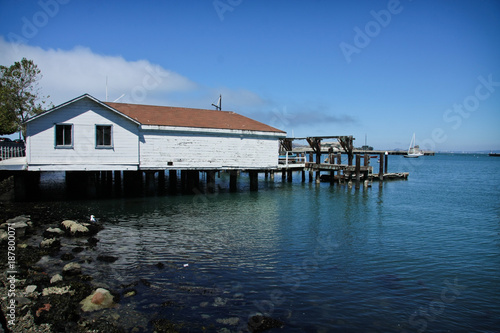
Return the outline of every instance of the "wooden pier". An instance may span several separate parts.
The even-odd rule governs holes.
[[[309,181],[312,182],[314,178],[317,184],[322,181],[329,181],[332,185],[336,183],[343,184],[347,183],[351,187],[354,181],[355,188],[359,188],[361,183],[365,186],[371,186],[372,181],[394,180],[399,179],[406,180],[410,173],[388,173],[388,152],[378,151],[376,155],[374,151],[367,152],[353,149],[353,144],[354,140],[353,136],[324,136],[320,137],[294,138],[281,139],[281,150],[285,152],[285,159],[281,159],[282,164],[280,168],[291,170],[303,170],[303,174],[302,178],[305,182],[305,172],[309,170]],[[342,164],[342,152],[334,152],[332,146],[325,150],[322,146],[322,139],[337,139],[347,157],[347,164]],[[304,152],[297,155],[293,153],[292,140],[306,140],[310,146],[310,152],[307,154]],[[378,172],[374,172],[373,166],[370,165],[371,157],[378,155],[379,167]],[[293,161],[288,158],[291,152],[295,157]],[[327,158],[322,161],[322,156],[326,154]],[[329,174],[321,175],[321,172],[329,172]],[[309,156],[309,161],[306,161],[306,155]],[[291,176],[290,171],[286,174]]]
[[[258,191],[259,174],[265,174],[266,181],[275,181],[275,173],[281,173],[281,180],[292,182],[294,173],[300,173],[302,182],[324,182],[358,188],[371,186],[372,182],[399,179],[404,180],[408,178],[409,173],[387,173],[388,155],[384,152],[378,153],[378,169],[370,164],[374,153],[358,152],[353,149],[354,138],[350,136],[330,136],[326,137],[313,137],[293,139],[287,138],[280,140],[281,150],[278,167],[252,169],[247,167],[239,168],[217,168],[211,169],[191,167],[187,168],[149,169],[139,170],[65,171],[65,189],[68,197],[113,197],[145,195],[214,193],[217,189],[222,190],[221,186],[227,186],[230,193],[238,190],[238,178],[243,172],[248,174],[250,191]],[[31,193],[39,193],[38,189],[42,171],[29,171],[25,158],[15,158],[0,162],[0,173],[3,178],[13,174],[15,181],[16,197],[20,200],[30,199]],[[293,153],[292,140],[307,140],[311,148],[310,153]],[[334,152],[331,147],[325,151],[322,146],[323,139],[337,139],[342,147],[342,152]],[[229,177],[227,184],[216,184],[216,179],[221,177],[221,173],[226,173]]]

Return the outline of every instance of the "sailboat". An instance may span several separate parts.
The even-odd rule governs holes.
[[[413,133],[413,136],[408,149],[407,155],[404,155],[405,158],[417,158],[424,155],[420,150],[418,145],[415,145],[415,133]]]

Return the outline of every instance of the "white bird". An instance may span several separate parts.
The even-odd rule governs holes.
[[[90,218],[90,222],[93,223],[97,223],[97,220],[94,215],[91,215]]]

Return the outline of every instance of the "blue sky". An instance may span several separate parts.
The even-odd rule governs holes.
[[[366,134],[370,145],[382,149],[406,148],[414,131],[421,147],[437,150],[480,150],[500,149],[500,2],[495,0],[454,1],[450,0],[330,1],[257,0],[155,1],[0,0],[0,64],[8,65],[24,57],[34,60],[42,71],[41,90],[56,105],[87,92],[102,100],[106,100],[106,76],[108,83],[108,100],[135,103],[210,108],[222,93],[222,109],[235,111],[287,131],[290,136],[355,135],[357,145],[362,145]]]

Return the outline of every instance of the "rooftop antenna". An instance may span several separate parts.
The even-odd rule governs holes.
[[[222,110],[221,107],[221,100],[222,98],[220,94],[217,105],[212,103],[212,107],[213,105],[216,109],[217,110],[221,111]]]

